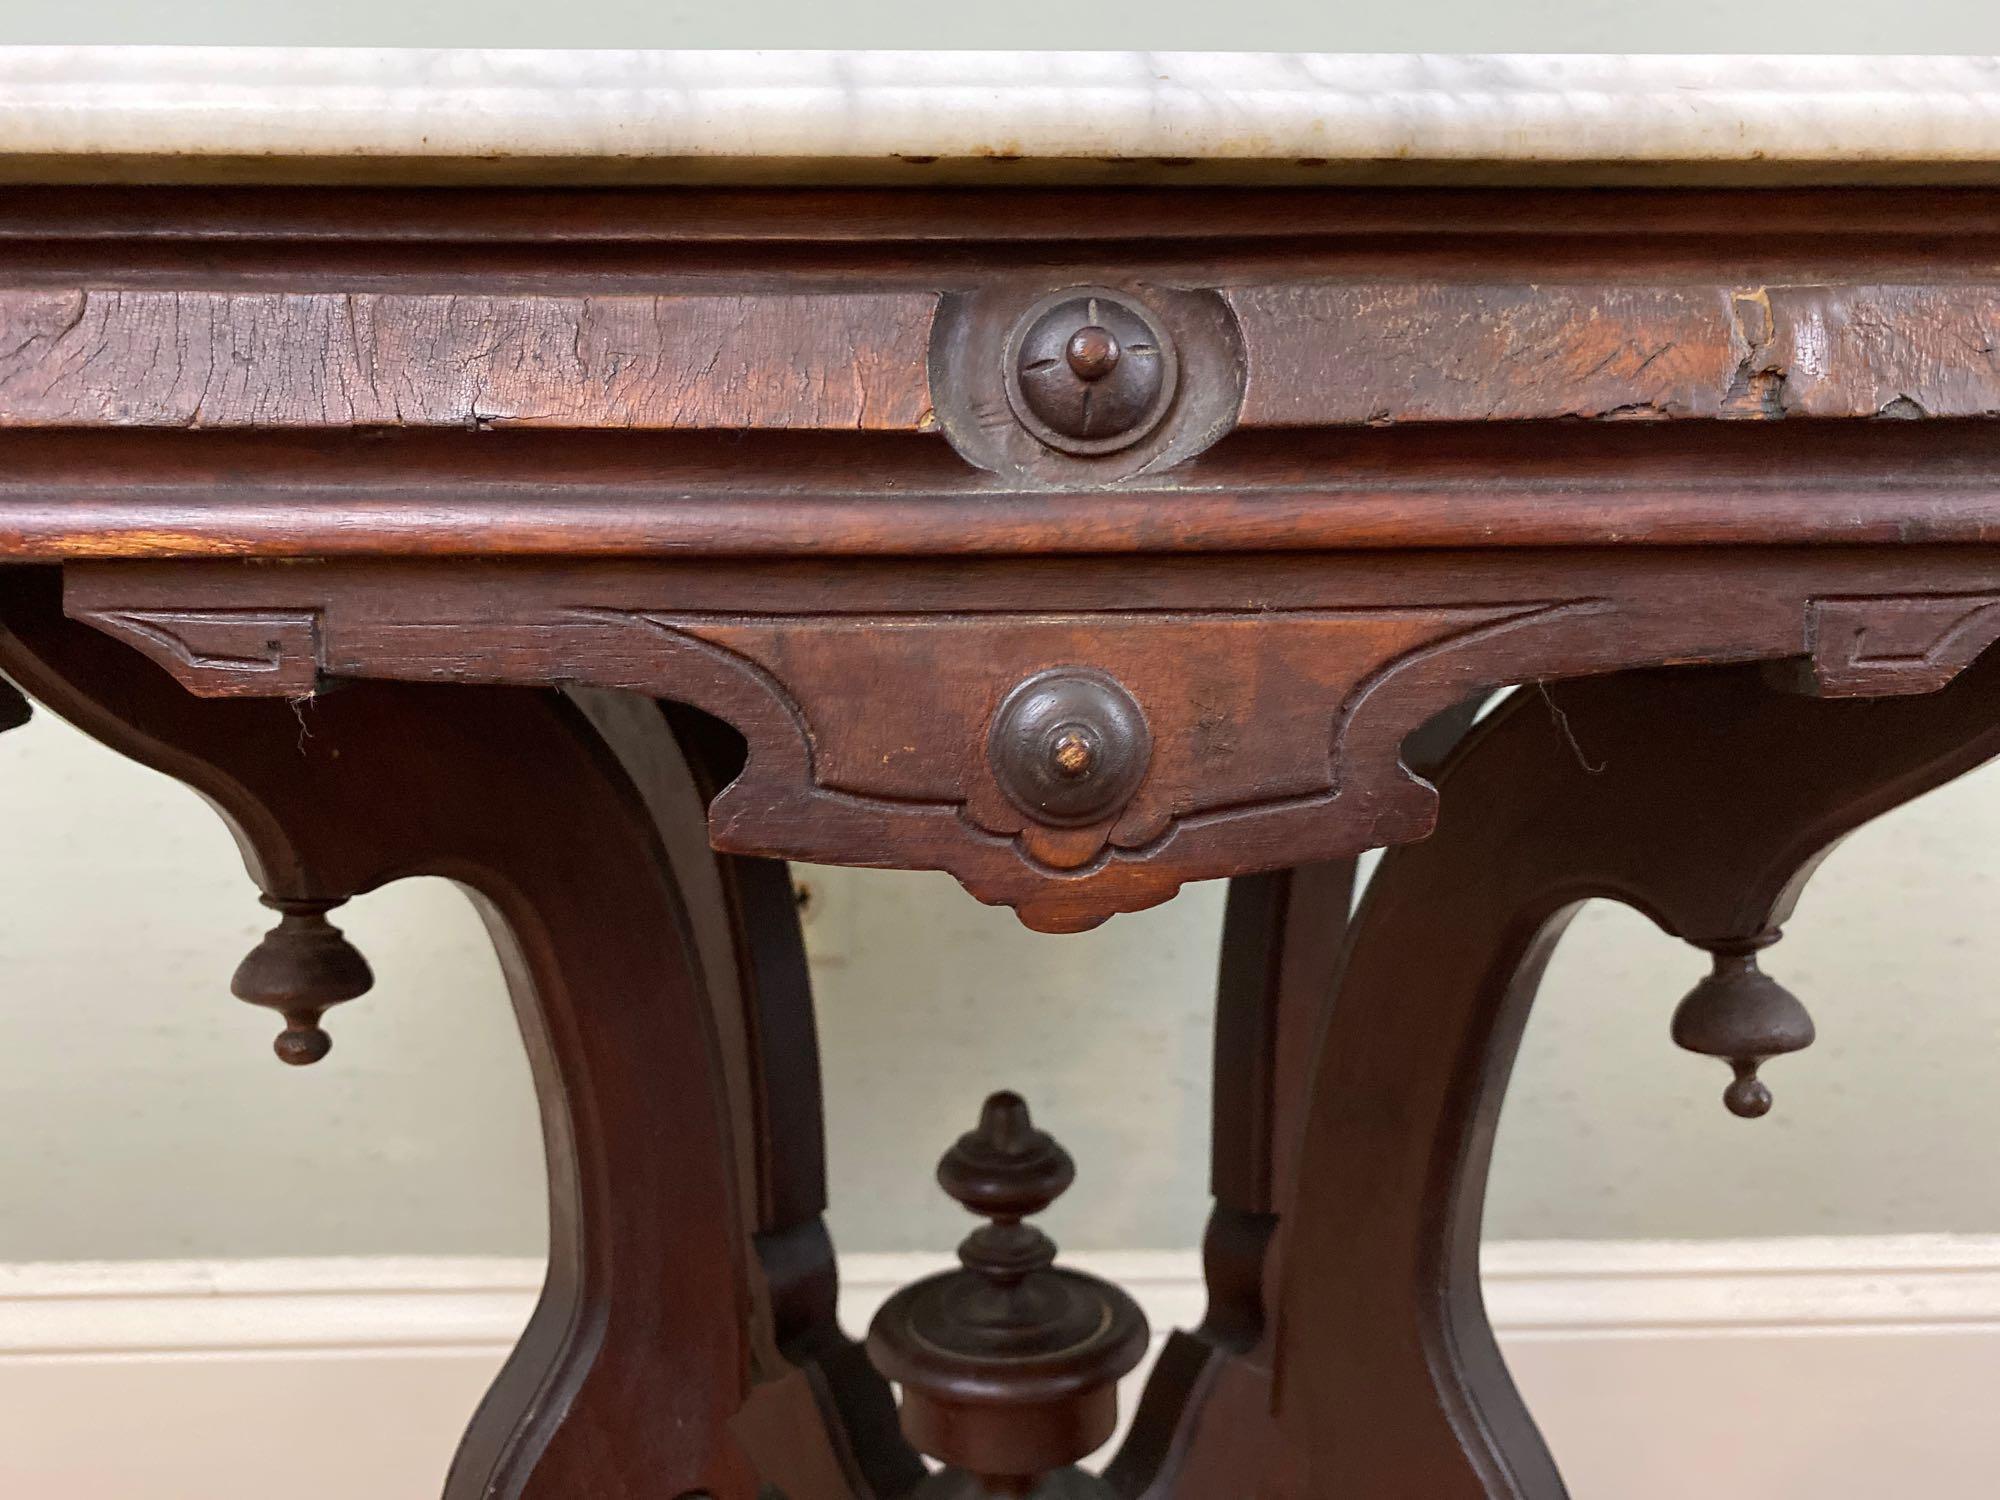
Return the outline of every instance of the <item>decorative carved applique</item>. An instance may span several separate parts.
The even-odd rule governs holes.
[[[1813,600],[1808,607],[1808,634],[1816,689],[1829,696],[1881,696],[1931,692],[1945,685],[2000,637],[2000,593],[1832,597]]]
[[[1434,821],[1434,792],[1399,764],[1401,737],[1460,692],[1456,678],[1427,669],[1458,647],[1572,606],[1531,600],[1488,605],[1237,611],[912,615],[695,615],[592,609],[577,612],[595,624],[643,627],[688,653],[678,665],[658,652],[658,692],[687,696],[736,725],[751,743],[747,769],[711,806],[711,837],[719,848],[825,862],[947,869],[983,901],[1014,906],[1030,927],[1075,931],[1170,898],[1186,880],[1262,868],[1278,846],[1287,864],[1422,837]],[[1055,670],[1099,675],[1134,702],[1147,727],[1144,778],[1093,820],[1034,815],[994,772],[994,726],[1024,682]],[[697,686],[696,660],[732,668],[734,687]],[[631,646],[598,645],[606,659],[630,660]]]

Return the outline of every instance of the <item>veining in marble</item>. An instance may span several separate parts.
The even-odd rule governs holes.
[[[233,163],[236,173],[282,177],[303,162],[516,165],[562,176],[586,163],[645,177],[759,175],[785,168],[816,177],[922,175],[976,163],[990,181],[1037,175],[1037,164],[1086,178],[1118,163],[1172,181],[1179,166],[1255,179],[1266,169],[1363,177],[1497,174],[1570,163],[1617,169],[1823,171],[1862,177],[2000,175],[2000,58],[1032,52],[736,52],[110,47],[0,47],[0,169],[17,178],[51,162],[118,176],[124,163]]]

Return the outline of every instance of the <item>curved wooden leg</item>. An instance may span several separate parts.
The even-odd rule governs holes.
[[[1306,1106],[1295,1197],[1288,1209],[1274,1352],[1277,1423],[1293,1469],[1265,1475],[1259,1494],[1327,1500],[1557,1500],[1565,1490],[1505,1370],[1484,1313],[1477,1259],[1488,1160],[1507,1078],[1539,977],[1564,924],[1585,898],[1605,895],[1638,906],[1670,932],[1702,944],[1739,943],[1776,932],[1810,869],[1852,827],[2000,753],[2000,656],[1991,656],[1927,699],[1819,700],[1792,695],[1756,669],[1635,673],[1561,685],[1551,702],[1523,690],[1480,726],[1441,771],[1442,818],[1432,839],[1387,854],[1357,915]]]
[[[1217,1000],[1211,1175],[1215,1200],[1203,1246],[1209,1304],[1200,1328],[1170,1335],[1136,1413],[1130,1437],[1105,1477],[1121,1495],[1148,1499],[1221,1496],[1272,1460],[1278,1441],[1272,1417],[1267,1279],[1281,1231],[1282,1186],[1294,1172],[1296,1129],[1304,1099],[1306,1058],[1337,967],[1355,883],[1355,862],[1344,860],[1232,880],[1226,909]]]
[[[637,791],[582,714],[556,694],[531,690],[365,684],[342,688],[295,710],[284,702],[198,700],[130,651],[61,619],[50,578],[8,576],[0,593],[0,670],[83,729],[203,791],[230,819],[260,886],[281,899],[331,902],[408,875],[447,875],[475,892],[505,955],[542,1101],[550,1164],[552,1247],[548,1285],[528,1332],[474,1421],[446,1488],[460,1499],[753,1500],[759,1485],[730,1425],[751,1388],[753,1279],[722,1067],[687,907]]]
[[[925,1476],[923,1464],[901,1435],[893,1394],[837,1320],[838,1272],[824,1217],[827,1206],[822,1090],[810,973],[789,868],[783,861],[715,853],[706,842],[706,803],[739,771],[744,746],[734,732],[704,713],[626,693],[582,689],[572,693],[644,796],[690,913],[693,936],[715,1015],[739,1155],[739,1174],[757,1272],[756,1386],[734,1425],[760,1474],[791,1500],[884,1500],[907,1493]]]
[[[1157,1500],[1221,1495],[1281,1458],[1282,1443],[1272,1420],[1269,1294],[1283,1228],[1281,1211],[1297,1171],[1297,1148],[1314,1044],[1339,971],[1356,885],[1356,861],[1344,859],[1230,881],[1217,986],[1211,1161],[1213,1208],[1203,1247],[1209,1306],[1199,1329],[1170,1334],[1124,1446],[1105,1476],[1121,1495]],[[1438,715],[1405,741],[1403,759],[1413,769],[1428,776],[1466,734],[1487,695],[1481,694]]]

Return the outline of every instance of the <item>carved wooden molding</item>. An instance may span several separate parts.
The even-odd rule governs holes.
[[[1813,691],[1873,695],[1934,690],[2000,634],[2000,574],[1971,558],[1942,580],[1867,553],[1835,552],[1767,567],[1752,590],[1728,581],[1741,558],[1608,561],[1579,554],[1405,556],[1392,570],[1351,558],[1089,573],[1076,568],[948,565],[900,574],[891,605],[886,574],[789,566],[201,563],[72,565],[66,608],[148,654],[197,693],[300,696],[337,677],[597,684],[688,702],[732,724],[749,742],[747,767],[709,808],[717,847],[819,862],[949,870],[983,901],[1012,905],[1035,928],[1072,931],[1167,899],[1186,881],[1304,863],[1425,836],[1434,818],[1434,792],[1400,762],[1401,740],[1441,708],[1491,686],[1657,663],[1765,657],[1811,665]],[[1024,682],[1062,672],[1085,675],[1130,701],[1144,722],[1138,772],[1100,807],[1083,795],[1080,816],[1023,798],[995,747],[996,715]],[[1110,741],[1084,711],[1072,734],[1036,742],[1093,776]],[[1684,608],[1698,586],[1712,609]]]
[[[226,555],[855,556],[1308,550],[1396,546],[1983,543],[2000,528],[2000,458],[1987,431],[2000,416],[1993,193],[958,192],[298,193],[65,188],[0,194],[0,558]],[[1012,399],[1025,319],[1091,289],[1127,303],[1176,376],[1115,448],[1049,442]]]
[[[603,685],[694,703],[746,735],[748,767],[710,806],[712,838],[731,850],[946,871],[1040,927],[1075,929],[1167,898],[1183,881],[1279,867],[1424,835],[1434,798],[1398,761],[1403,735],[1480,688],[1675,661],[1793,662],[1809,691],[1868,694],[1934,689],[2000,633],[1985,542],[2000,521],[2000,468],[1984,423],[1759,419],[1995,416],[1990,203],[1773,197],[1754,244],[1701,203],[1636,194],[1592,198],[1611,218],[1579,224],[1575,201],[1389,196],[1287,200],[1195,194],[1134,197],[1117,233],[1066,198],[818,198],[811,232],[782,225],[797,196],[634,197],[551,242],[549,200],[491,201],[452,231],[422,195],[372,198],[338,223],[295,201],[258,234],[202,238],[201,217],[71,196],[0,205],[21,280],[0,290],[0,554],[71,562],[70,607],[204,692],[300,696],[343,676]],[[1048,435],[1105,369],[1100,326],[1080,367],[1038,321],[1059,312],[1121,328],[1149,371],[1118,432]],[[1053,673],[1065,686],[1003,734],[1002,706]],[[1023,381],[1054,380],[1056,404],[1029,420]],[[174,555],[174,565],[81,561]]]
[[[1060,268],[988,278],[982,290],[776,292],[747,286],[659,294],[478,292],[88,287],[0,289],[0,428],[432,428],[932,430],[934,402],[960,411],[952,441],[982,467],[1037,473],[1046,451],[999,398],[1006,329],[1027,310],[1090,277]],[[1186,459],[1239,419],[1245,427],[1694,418],[1956,418],[2000,416],[2000,374],[1983,341],[2000,316],[2000,286],[1985,283],[1657,284],[1299,279],[1215,291],[1134,284],[1130,296],[1157,304],[1193,356],[1171,432],[1143,456],[1098,466],[1100,480]],[[933,313],[949,293],[954,310],[932,340]]]

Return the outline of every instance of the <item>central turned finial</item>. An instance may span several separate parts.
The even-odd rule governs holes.
[[[1109,1438],[1116,1425],[1116,1381],[1136,1367],[1148,1343],[1148,1327],[1137,1305],[1121,1289],[1054,1264],[1058,1247],[1025,1219],[1046,1209],[1074,1181],[1074,1163],[1058,1142],[1035,1126],[1021,1097],[1004,1091],[986,1100],[978,1128],[961,1137],[939,1162],[938,1181],[959,1204],[989,1220],[960,1245],[961,1270],[932,1277],[896,1294],[880,1311],[867,1339],[870,1357],[885,1377],[903,1386],[903,1429],[918,1449],[975,1478],[989,1497],[1028,1497],[1045,1476],[1086,1456]]]
[[[964,1285],[962,1306],[979,1301],[982,1323],[992,1328],[1008,1323],[1029,1327],[1037,1310],[1027,1305],[1022,1289],[1030,1274],[1048,1269],[1054,1262],[1057,1247],[1044,1233],[1021,1220],[1042,1212],[1074,1182],[1074,1161],[1050,1136],[1034,1127],[1026,1102],[1012,1092],[1000,1092],[986,1100],[978,1129],[962,1136],[938,1163],[938,1183],[962,1206],[991,1220],[963,1241],[958,1256],[967,1269],[986,1280],[987,1286]]]

